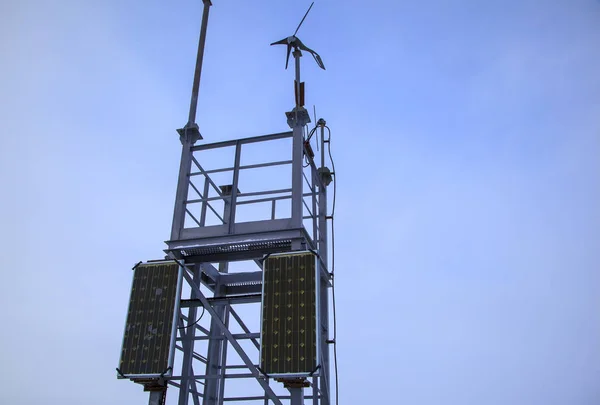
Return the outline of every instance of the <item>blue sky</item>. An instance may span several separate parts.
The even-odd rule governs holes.
[[[302,59],[308,106],[315,105],[332,129],[332,148],[339,177],[336,215],[338,330],[341,404],[387,403],[436,404],[592,405],[600,401],[600,78],[600,2],[591,0],[503,1],[321,1],[317,1],[298,36],[321,55],[328,70],[320,71],[309,56]],[[125,404],[148,401],[140,386],[114,379],[133,263],[159,256],[169,235],[180,149],[175,130],[186,122],[202,1],[109,1],[99,2],[26,0],[0,3],[0,183],[4,187],[0,204],[1,321],[2,403]],[[267,46],[291,33],[310,2],[215,0],[211,12],[197,119],[206,142],[278,132],[287,129],[284,113],[293,104],[292,72],[284,70],[284,49]]]

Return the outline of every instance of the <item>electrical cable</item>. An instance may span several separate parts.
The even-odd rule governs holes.
[[[336,405],[339,405],[338,365],[337,358],[337,328],[336,311],[335,288],[335,233],[334,218],[336,199],[336,186],[337,180],[334,161],[333,160],[331,152],[331,131],[329,127],[324,126],[328,131],[328,138],[327,142],[328,150],[328,154],[332,165],[333,175],[333,198],[331,216],[331,227],[332,263],[331,272],[333,319],[333,339],[334,361],[335,383]]]
[[[318,127],[316,124],[315,127],[313,129],[312,128],[308,134],[306,141],[309,142],[311,138],[316,131],[316,130]]]
[[[331,131],[329,127],[325,125],[325,127],[328,131],[329,136],[327,141],[328,147],[328,152],[329,156],[332,166],[332,173],[335,179],[336,174],[335,165],[332,157],[331,150]],[[335,212],[336,200],[336,183],[335,180],[333,184],[334,188],[333,197],[332,207],[332,211],[331,216],[333,217]]]
[[[197,320],[190,324],[182,326],[183,327],[177,327],[177,329],[183,329],[188,328],[197,324],[202,318],[205,313],[205,308],[202,304],[202,312],[200,316]]]

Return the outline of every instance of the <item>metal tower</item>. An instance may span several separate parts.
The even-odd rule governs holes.
[[[220,142],[196,144],[202,137],[195,119],[210,1],[203,0],[204,6],[188,123],[178,131],[182,150],[171,233],[163,259],[136,265],[120,365],[117,370],[120,378],[128,378],[143,385],[150,394],[150,404],[165,404],[167,386],[178,388],[178,405],[221,404],[225,402],[299,405],[306,403],[329,405],[331,388],[329,346],[333,342],[329,329],[329,303],[332,275],[329,270],[328,245],[327,186],[333,178],[325,163],[325,121],[321,119],[309,135],[306,128],[311,119],[304,106],[304,86],[300,79],[300,59],[305,46],[294,36],[288,38],[288,49],[292,48],[295,61],[295,107],[285,115],[291,131]],[[270,374],[260,357],[265,318],[264,312],[266,263],[270,259],[298,252],[309,252],[314,255],[315,333],[315,369],[307,373]],[[312,133],[320,133],[316,144],[321,156],[315,156],[311,144]],[[279,176],[263,175],[264,170],[276,170]],[[268,184],[275,177],[286,185]]]

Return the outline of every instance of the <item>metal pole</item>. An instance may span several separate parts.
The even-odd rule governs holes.
[[[203,0],[204,6],[199,41],[198,46],[198,50],[193,83],[188,122],[188,126],[195,123],[199,88],[202,66],[206,35],[208,18],[209,14],[209,9],[212,4],[210,0]]]
[[[181,386],[179,392],[178,405],[187,405],[189,400],[190,385],[195,383],[194,379],[190,377],[193,373],[192,368],[195,339],[194,339],[196,328],[192,326],[193,327],[185,327],[180,329],[180,333],[182,337],[182,341],[181,343],[184,350],[182,362],[181,377]],[[188,324],[193,323],[196,319],[198,307],[193,306],[188,309]],[[199,285],[201,277],[201,268],[197,264],[194,269],[193,283]],[[194,299],[198,298],[193,288],[190,293],[190,298]]]
[[[303,181],[302,177],[304,149],[303,138],[303,128],[304,124],[299,118],[299,109],[298,100],[296,100],[296,106],[293,111],[294,113],[293,125],[291,125],[293,130],[292,185],[292,198],[291,205],[292,215],[291,215],[294,226],[300,228],[303,222],[303,198],[302,194],[303,186]],[[297,91],[299,95],[300,77],[300,62],[301,52],[296,49],[293,53],[295,60],[295,71]],[[300,247],[292,247],[296,249]]]
[[[290,392],[291,396],[291,398],[290,405],[304,405],[304,392],[303,388],[299,387],[295,388],[288,388]]]
[[[188,196],[189,186],[189,174],[192,162],[192,153],[191,148],[193,143],[188,137],[180,137],[182,144],[182,150],[176,195],[176,199],[175,203],[171,234],[170,240],[179,240],[181,231],[184,227],[185,221],[185,217],[186,201]]]
[[[180,140],[182,144],[182,152],[174,213],[171,235],[171,240],[176,240],[180,238],[180,233],[184,226],[186,202],[189,186],[189,176],[192,160],[192,153],[191,148],[198,139],[203,139],[195,122],[197,106],[199,88],[206,35],[209,9],[212,4],[210,0],[203,0],[204,6],[198,49],[192,92],[188,122],[183,128],[177,130],[180,135]],[[204,210],[206,203],[203,203]]]
[[[328,337],[329,321],[329,298],[327,281],[320,279],[320,319],[322,324],[318,327],[321,332],[321,351],[323,368],[321,372],[319,387],[321,391],[321,405],[329,405],[330,397],[329,358],[329,349],[327,341]],[[326,268],[327,272],[330,272],[328,257],[328,234],[327,211],[327,189],[322,180],[319,190],[319,238],[318,251],[322,261]],[[325,149],[324,126],[321,126],[321,167],[325,168]],[[321,271],[319,273],[321,278]]]
[[[219,376],[219,377],[205,379],[203,405],[221,405],[223,402],[222,391],[221,387],[224,387],[225,380],[224,376],[226,361],[226,348],[227,342],[221,338],[223,333],[216,319],[212,317],[211,322],[209,340],[207,351],[206,376]],[[223,217],[227,225],[232,217],[232,212],[235,208],[233,200],[229,200],[227,193],[223,193],[224,201],[224,206]],[[220,305],[215,305],[214,309],[219,319],[223,321],[228,328],[229,319],[227,302]],[[237,187],[236,170],[239,170],[240,148],[239,142],[237,143],[233,185],[230,194],[231,198],[236,198],[234,193]],[[224,288],[219,281],[215,286],[214,296],[219,297],[225,294]],[[219,273],[228,273],[228,262],[223,262],[219,264]]]
[[[293,54],[295,61],[295,83],[296,107],[300,107],[300,102],[299,102],[301,98],[300,91],[301,84],[300,83],[300,62],[301,52],[299,49],[295,49],[293,53]]]
[[[165,394],[166,391],[151,391],[149,397],[149,405],[162,405],[164,404]]]

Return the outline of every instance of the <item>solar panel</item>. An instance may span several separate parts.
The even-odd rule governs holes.
[[[157,377],[162,374],[169,375],[173,359],[177,316],[179,309],[179,299],[182,275],[179,264],[172,262],[156,262],[137,265],[134,271],[132,286],[121,354],[118,370],[122,377],[133,378],[137,377],[142,378]]]
[[[271,255],[263,262],[263,292],[261,342],[261,369],[270,376],[277,377],[305,376],[316,371],[318,363],[317,358],[318,339],[317,332],[317,273],[316,256],[311,252],[301,252]]]

